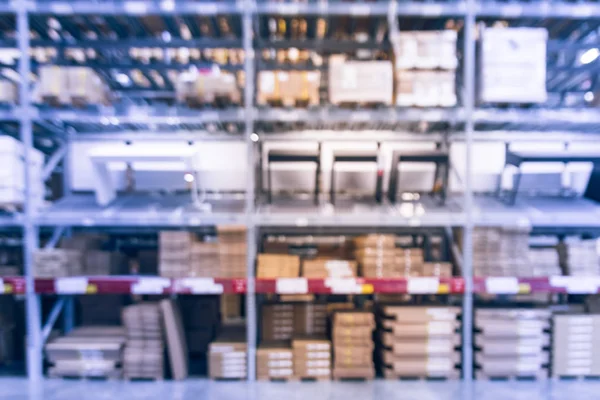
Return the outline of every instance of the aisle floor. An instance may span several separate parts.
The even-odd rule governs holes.
[[[368,382],[278,383],[215,382],[199,379],[192,379],[181,382],[134,382],[110,381],[112,382],[45,380],[41,386],[44,390],[40,393],[28,393],[28,381],[23,378],[1,378],[0,383],[0,400],[103,400],[122,399],[199,400],[366,400],[396,399],[435,400],[463,399],[484,400],[537,400],[546,399],[561,400],[571,398],[579,400],[597,400],[600,392],[600,382],[589,381],[575,382],[477,382],[473,384],[473,396],[468,396],[468,386],[459,382],[427,382],[381,381]]]

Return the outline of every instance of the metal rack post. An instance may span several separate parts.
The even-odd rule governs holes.
[[[252,139],[254,127],[253,99],[254,95],[254,81],[255,77],[254,68],[254,52],[252,40],[253,34],[252,24],[253,12],[256,8],[256,2],[251,0],[245,0],[242,18],[243,43],[245,56],[244,69],[244,104],[245,138],[247,148],[246,193],[245,213],[247,230],[247,280],[246,303],[247,345],[247,379],[252,382],[256,376],[257,318],[254,272],[254,264],[257,238],[253,215],[255,206],[254,201],[255,187],[254,164],[254,143]]]
[[[20,109],[18,113],[20,126],[20,135],[24,149],[24,160],[25,194],[23,224],[24,243],[23,248],[23,256],[26,291],[27,348],[26,358],[29,381],[33,389],[39,388],[39,383],[42,378],[42,348],[40,303],[34,287],[33,253],[39,246],[38,228],[34,224],[33,218],[30,168],[31,156],[30,151],[33,147],[33,132],[32,121],[29,110],[31,106],[30,97],[29,79],[31,67],[30,62],[29,20],[25,0],[16,3],[17,11],[16,10],[18,45],[20,55],[18,68],[20,77],[19,91]]]
[[[463,263],[462,268],[465,285],[463,300],[463,311],[462,316],[463,330],[462,353],[463,379],[467,384],[465,392],[466,398],[471,398],[471,383],[473,379],[473,270],[472,244],[473,222],[472,208],[473,204],[472,181],[472,146],[474,126],[473,116],[475,89],[475,0],[466,0],[466,11],[464,29],[464,56],[463,77],[464,83],[463,102],[465,114],[465,143],[466,147],[465,168],[466,172],[465,177],[464,203],[465,215],[465,220],[463,236]]]

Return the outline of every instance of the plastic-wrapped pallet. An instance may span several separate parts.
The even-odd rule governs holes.
[[[369,312],[353,311],[346,312],[336,312],[333,316],[333,326],[332,331],[333,353],[334,364],[333,371],[333,375],[334,379],[355,378],[373,379],[375,375],[373,356],[374,344],[372,335],[375,328],[375,321],[373,313]]]
[[[61,67],[66,69],[67,77],[68,92],[71,104],[79,106],[105,104],[109,104],[108,90],[106,85],[102,78],[91,68],[87,67]]]
[[[375,103],[388,105],[392,105],[393,91],[393,72],[392,63],[388,61],[347,61],[344,56],[335,55],[330,57],[329,68],[329,100],[332,104],[337,105],[348,103],[358,104],[367,103]]]
[[[18,101],[18,92],[17,85],[13,82],[9,80],[5,79],[0,79],[0,104],[16,104]]]
[[[270,104],[275,105],[280,104],[287,107],[291,107],[304,105],[315,106],[319,104],[319,88],[321,75],[319,71],[259,71],[257,81],[257,104],[262,105]]]
[[[460,352],[456,350],[460,343],[459,323],[458,318],[461,312],[459,307],[393,306],[384,305],[379,307],[377,314],[377,364],[383,375],[387,378],[393,379],[400,378],[458,378],[460,374]]]
[[[122,312],[123,323],[125,327],[127,335],[127,340],[124,352],[123,366],[124,376],[127,379],[134,379],[139,378],[160,380],[164,378],[164,344],[163,325],[161,311],[160,307],[158,303],[142,303],[125,307]]]
[[[394,51],[396,69],[447,69],[452,70],[456,69],[458,62],[456,52],[457,32],[452,30],[444,30],[442,31],[402,31],[398,34],[390,38]]]
[[[480,83],[480,98],[482,102],[503,103],[542,103],[547,100],[546,83],[546,46],[548,31],[544,28],[528,28],[524,27],[514,28],[498,27],[500,28],[486,28],[480,31],[481,40],[480,63],[481,78]]]
[[[182,103],[186,103],[190,106],[198,106],[218,102],[226,104],[239,104],[241,100],[241,94],[237,84],[235,75],[228,72],[222,72],[217,67],[208,71],[197,72],[197,71],[181,73],[178,78],[176,88],[177,100]]]
[[[475,346],[477,351],[475,357],[477,379],[510,378],[532,378],[542,379],[548,377],[549,352],[548,348],[550,341],[549,334],[551,311],[547,309],[518,309],[477,309],[475,313]]]
[[[584,377],[588,376],[595,377],[600,376],[600,350],[598,346],[600,342],[600,315],[580,314],[566,314],[564,315],[553,315],[553,322],[552,361],[552,375],[555,377]]]
[[[7,209],[19,208],[23,205],[25,198],[25,177],[24,149],[21,142],[9,136],[0,136],[0,207]],[[42,178],[42,174],[44,159],[44,154],[34,148],[29,151],[30,158],[29,169],[31,204],[33,208],[38,209],[42,207],[44,203],[45,190]]]
[[[209,376],[213,379],[245,379],[247,376],[247,346],[245,334],[245,326],[225,326],[215,341],[210,344],[209,349]]]
[[[120,378],[122,372],[119,367],[123,357],[123,347],[125,343],[125,334],[122,328],[116,327],[89,326],[77,329],[65,336],[57,338],[46,344],[45,351],[48,362],[53,365],[48,369],[48,376],[53,377],[87,377]]]

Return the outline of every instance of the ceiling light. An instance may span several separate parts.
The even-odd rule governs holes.
[[[169,31],[163,31],[161,35],[163,41],[166,42],[170,42],[172,37]]]
[[[250,136],[251,141],[254,142],[258,142],[259,138],[259,135],[255,133],[252,133]]]
[[[194,181],[194,177],[193,174],[189,173],[185,173],[184,176],[184,180],[189,183],[193,182]]]
[[[583,64],[588,64],[596,60],[600,54],[600,50],[597,48],[591,48],[583,53],[580,58],[580,62]]]
[[[584,100],[588,102],[592,102],[593,101],[595,97],[593,92],[589,91],[584,94]]]

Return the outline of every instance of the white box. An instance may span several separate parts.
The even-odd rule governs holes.
[[[18,90],[16,84],[8,80],[4,79],[5,80],[0,80],[0,103],[5,104],[16,104],[18,101]]]
[[[480,62],[481,77],[480,82],[480,98],[481,102],[541,103],[547,101],[546,82],[546,48],[548,33],[545,28],[487,28],[482,31],[481,37]]]
[[[39,68],[39,95],[42,101],[52,101],[61,104],[67,104],[69,101],[68,83],[66,71],[63,67],[49,65],[45,65]]]

